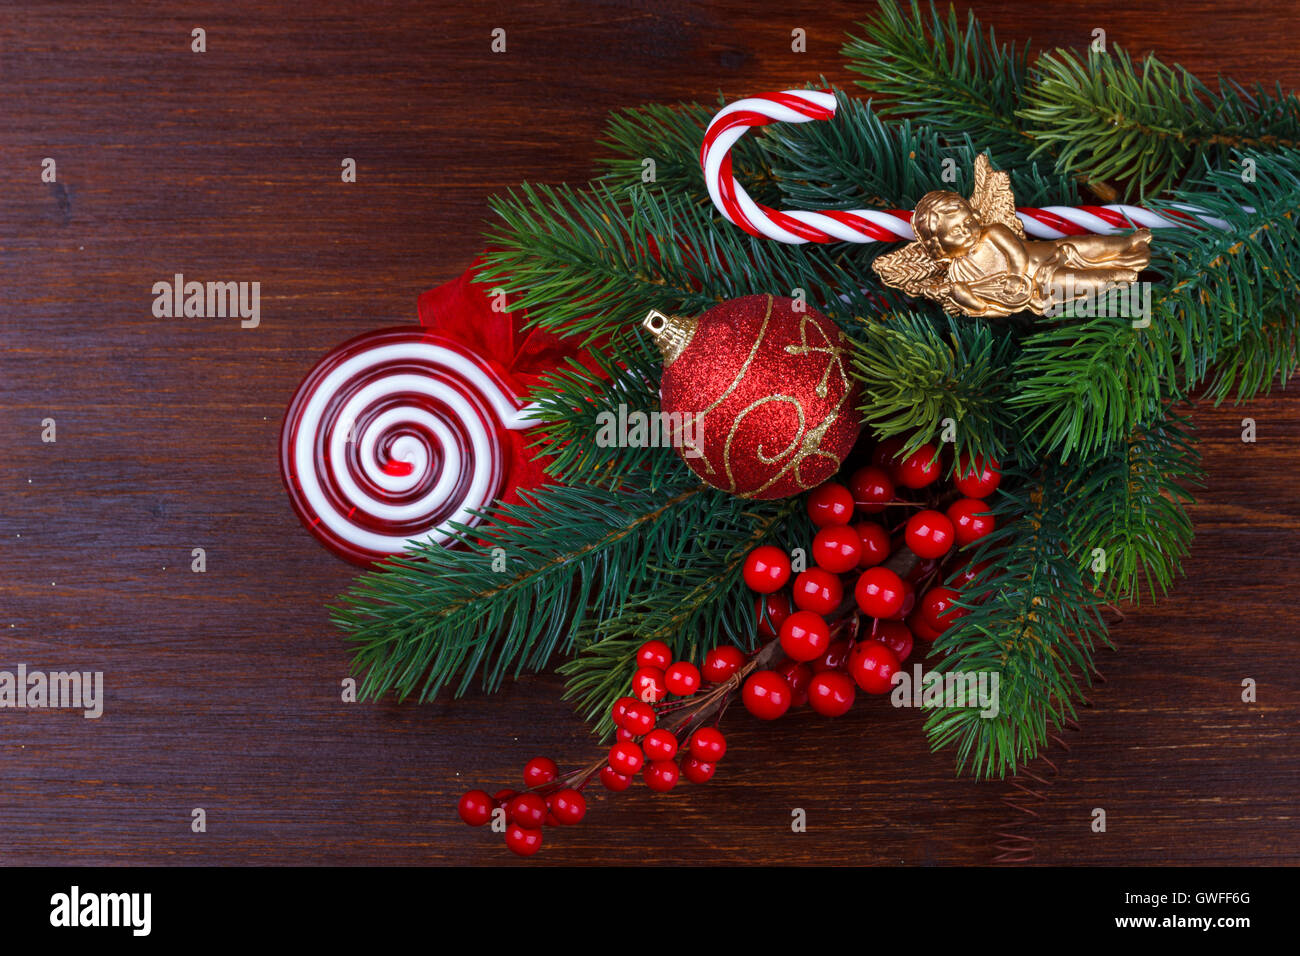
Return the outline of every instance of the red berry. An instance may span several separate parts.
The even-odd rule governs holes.
[[[755,601],[755,616],[758,623],[758,631],[760,635],[770,638],[775,636],[777,631],[784,620],[792,612],[792,607],[789,597],[784,593],[779,593],[766,596]],[[766,620],[764,616],[764,606],[766,610]]]
[[[902,603],[898,610],[893,614],[889,616],[888,620],[895,621],[902,621],[911,611],[915,605],[916,601],[916,595],[914,586],[911,581],[907,579],[903,579],[902,583],[903,591]]]
[[[549,801],[551,810],[556,822],[563,825],[573,825],[578,823],[584,818],[586,811],[586,804],[585,799],[579,791],[571,788],[565,788],[553,794]]]
[[[510,824],[505,833],[505,843],[510,850],[520,856],[532,856],[542,847],[543,835],[540,829],[524,827],[518,824]]]
[[[889,618],[903,606],[904,594],[903,582],[894,571],[883,567],[875,567],[865,570],[859,578],[855,587],[855,599],[861,611],[871,617]]]
[[[789,556],[779,548],[771,545],[763,545],[750,552],[743,565],[743,577],[746,584],[751,590],[763,594],[773,593],[783,587],[789,579],[791,572],[791,562]],[[665,664],[656,666],[668,666],[665,660]]]
[[[809,611],[823,615],[829,615],[838,607],[843,598],[843,587],[838,577],[830,572],[821,568],[811,568],[797,575],[792,589],[794,605],[804,611]]]
[[[619,742],[612,746],[609,753],[609,766],[617,772],[629,776],[634,774],[640,770],[644,762],[644,756],[640,747],[632,742]]]
[[[633,694],[641,701],[651,703],[659,703],[667,694],[667,690],[664,680],[664,672],[656,667],[641,666],[634,674],[632,684]]]
[[[826,621],[819,615],[809,611],[798,611],[790,616],[781,627],[780,642],[782,650],[793,660],[803,662],[813,660],[822,656],[826,651],[830,643],[830,630]]]
[[[697,784],[706,782],[712,778],[716,770],[716,764],[703,761],[693,756],[689,756],[682,763],[681,770],[688,780]]]
[[[866,466],[855,471],[850,479],[849,487],[858,511],[863,514],[876,514],[882,512],[894,498],[895,492],[894,483],[885,469],[878,466]]]
[[[546,802],[540,795],[530,792],[525,792],[518,795],[511,800],[508,809],[508,815],[516,823],[523,827],[534,828],[540,827],[544,823],[548,808]]]
[[[633,697],[625,696],[617,699],[611,707],[611,718],[616,727],[622,726],[627,707],[631,704],[638,703]]]
[[[814,674],[829,670],[838,670],[843,668],[847,663],[849,651],[849,643],[845,640],[836,640],[831,642],[826,651],[822,656],[812,663]]]
[[[955,537],[958,546],[965,546],[991,533],[995,527],[995,520],[984,501],[972,498],[962,498],[950,505],[946,513],[954,528]]]
[[[695,732],[690,739],[690,755],[700,760],[713,764],[721,760],[726,752],[726,743],[724,735],[714,727],[702,727]]]
[[[858,567],[863,569],[880,564],[893,552],[889,534],[882,525],[872,522],[861,522],[854,526],[854,530],[858,533],[860,544],[860,556]]]
[[[887,620],[877,621],[870,634],[870,639],[878,640],[894,651],[900,663],[905,662],[910,655],[914,644],[912,632],[907,625],[899,621]]]
[[[667,667],[672,661],[672,651],[665,642],[658,640],[651,640],[642,645],[639,649],[637,655],[637,666],[644,668],[657,668],[661,670]]]
[[[846,525],[853,519],[854,501],[852,493],[844,485],[832,482],[828,482],[815,489],[809,494],[806,505],[809,516],[815,526],[819,528],[835,525]]]
[[[724,645],[713,649],[706,654],[702,670],[702,676],[711,683],[720,683],[726,680],[744,664],[745,657],[738,647],[730,645]]]
[[[672,663],[665,672],[664,683],[668,692],[680,697],[685,697],[693,694],[699,689],[701,682],[701,675],[699,670],[694,664],[683,661]]]
[[[677,755],[679,744],[675,735],[664,729],[660,728],[648,733],[642,743],[642,747],[646,759],[653,761],[660,760],[670,760]]]
[[[783,715],[789,708],[791,701],[790,685],[782,675],[772,670],[764,670],[753,673],[745,683],[742,693],[743,705],[755,716],[764,720],[774,720]]]
[[[938,558],[944,556],[952,549],[954,542],[954,531],[952,523],[944,514],[935,510],[927,509],[910,516],[906,526],[906,545],[921,558]]]
[[[938,480],[943,470],[934,445],[924,444],[898,465],[898,481],[909,488],[918,489],[926,487]]]
[[[954,603],[960,598],[960,593],[951,587],[941,586],[929,589],[923,597],[919,606],[920,616],[929,629],[937,634],[944,632],[957,620],[969,613],[966,609],[958,606]]]
[[[858,645],[854,650],[850,664],[850,670],[858,686],[867,693],[878,695],[888,693],[892,687],[892,680],[900,665],[900,661],[892,649],[880,641],[867,641]]]
[[[964,453],[959,457],[958,466],[953,481],[957,489],[967,498],[984,499],[1000,486],[1001,476],[999,464],[993,458],[972,460],[970,454]]]
[[[494,803],[491,797],[483,790],[471,790],[464,794],[458,802],[458,813],[464,823],[473,826],[482,826],[490,820],[494,807]]]
[[[672,790],[678,782],[680,770],[676,763],[671,760],[660,760],[646,765],[644,773],[647,786],[652,790],[658,792],[666,792]]]
[[[820,568],[835,574],[845,573],[857,567],[862,552],[862,541],[856,530],[850,526],[836,525],[821,529],[815,536],[812,545],[812,553],[814,561]]]
[[[524,766],[523,777],[526,787],[533,788],[539,787],[554,781],[558,775],[558,769],[555,762],[545,757],[535,757]]]
[[[976,564],[968,562],[950,573],[947,580],[948,584],[955,588],[960,589],[965,587],[990,566],[991,561],[983,561]]]
[[[904,444],[903,436],[895,436],[880,442],[873,451],[871,461],[874,466],[884,469],[889,469],[897,463],[898,456]]]
[[[785,678],[789,685],[791,693],[790,703],[791,707],[801,707],[807,703],[807,687],[813,675],[811,667],[805,663],[787,659],[777,666],[776,672]]]
[[[615,739],[620,742],[625,741],[635,741],[640,735],[635,733],[624,727],[618,727],[616,730]]]
[[[936,570],[941,562],[940,559],[920,559],[903,577],[903,579],[914,584],[924,579],[933,577]]]
[[[906,623],[908,628],[916,637],[928,642],[932,642],[941,636],[941,632],[934,629],[925,621],[922,613],[919,609],[909,617]]]
[[[825,671],[814,675],[808,689],[809,704],[814,711],[824,716],[833,717],[841,716],[851,708],[855,697],[853,681],[845,674],[835,671]]]
[[[638,737],[647,733],[655,726],[656,720],[655,710],[649,703],[633,699],[626,707],[621,726],[634,737]]]
[[[498,806],[507,806],[513,798],[518,795],[518,791],[511,789],[503,789],[494,794],[493,799]]]
[[[619,773],[610,766],[607,766],[601,770],[600,777],[602,783],[605,788],[612,792],[621,792],[627,790],[631,783],[631,776]]]

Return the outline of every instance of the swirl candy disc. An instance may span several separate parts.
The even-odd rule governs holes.
[[[525,429],[524,408],[505,383],[478,355],[453,341],[410,326],[365,333],[335,348],[308,374],[290,402],[281,434],[281,473],[296,513],[313,534],[340,556],[365,566],[404,551],[411,540],[444,544],[451,536],[450,523],[475,524],[474,510],[488,507],[502,491],[508,466],[506,429]]]

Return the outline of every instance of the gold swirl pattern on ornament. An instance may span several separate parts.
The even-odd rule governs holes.
[[[759,454],[759,459],[765,464],[773,464],[798,446],[798,452],[785,466],[758,488],[746,493],[742,497],[756,497],[792,473],[799,490],[809,490],[816,482],[805,479],[801,471],[809,459],[819,457],[831,459],[838,464],[839,459],[821,449],[820,445],[826,433],[837,419],[848,393],[813,429],[806,429],[806,417],[801,404],[791,396],[770,396],[759,400],[741,412],[734,422],[724,446],[724,467],[729,483],[729,489],[734,493],[736,485],[733,473],[730,453],[732,442],[743,418],[752,410],[769,401],[780,400],[790,401],[796,406],[799,416],[799,430],[789,447],[780,454],[772,458]]]
[[[842,387],[846,393],[849,389],[849,380],[844,368],[843,357],[845,353],[842,347],[845,337],[842,332],[836,330],[836,342],[832,341],[820,323],[810,321],[805,312],[800,321],[800,331],[801,345],[786,345],[786,353],[792,355],[824,354],[830,357],[821,379],[815,391],[819,397],[826,397],[828,390],[828,380],[833,367],[838,372]],[[820,346],[808,344],[808,329],[810,325],[818,332],[824,344]]]
[[[770,322],[774,301],[774,297],[768,293],[765,313],[757,335],[746,358],[733,381],[716,400],[699,412],[694,413],[693,420],[697,429],[703,426],[703,420],[708,413],[718,408],[739,386],[744,379],[757,354],[765,336]],[[707,455],[701,454],[700,459],[709,475],[715,474],[716,470]],[[736,486],[728,468],[728,475],[732,488]]]
[[[788,402],[793,405],[798,416],[798,429],[788,446],[775,456],[767,456],[760,445],[756,451],[756,456],[763,465],[774,464],[793,452],[800,443],[806,428],[806,417],[801,403],[791,396],[767,396],[753,403],[738,414],[732,424],[723,448],[724,467],[731,492],[735,493],[736,483],[732,469],[731,446],[744,419],[749,413],[770,402]],[[761,487],[750,492],[746,497],[758,494],[768,488],[790,469],[788,465]]]
[[[746,493],[743,497],[756,497],[791,473],[800,490],[810,489],[816,482],[804,479],[803,468],[809,459],[820,457],[828,459],[838,465],[839,458],[821,449],[822,440],[838,418],[850,394],[847,383],[839,401],[813,429],[806,429],[806,415],[801,402],[791,396],[768,396],[758,400],[740,412],[733,422],[723,449],[723,464],[728,482],[728,490],[735,494],[736,483],[732,467],[731,450],[733,441],[743,420],[750,412],[771,401],[788,401],[795,406],[799,420],[799,427],[789,446],[776,456],[769,457],[759,448],[757,458],[764,464],[775,464],[798,447],[799,451],[784,467],[758,488]],[[810,347],[809,352],[822,352],[833,356],[823,379],[824,383],[829,375],[830,365],[835,363],[843,376],[842,349],[832,347],[828,349]]]
[[[733,381],[721,394],[716,400],[694,415],[697,420],[703,417],[720,406],[738,387],[745,377],[756,356],[765,336],[770,320],[774,301],[774,297],[770,293],[767,297],[767,307],[757,335],[746,358]]]

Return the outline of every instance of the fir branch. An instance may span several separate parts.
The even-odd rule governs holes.
[[[1017,367],[1018,389],[1010,404],[1023,412],[1024,430],[1043,453],[1057,453],[1063,458],[1105,451],[1142,423],[1159,418],[1163,401],[1189,393],[1212,371],[1222,351],[1248,337],[1261,337],[1263,318],[1300,299],[1300,154],[1237,157],[1238,168],[1211,170],[1190,187],[1149,205],[1155,212],[1187,220],[1189,207],[1225,225],[1161,230],[1153,247],[1152,270],[1164,278],[1152,300],[1149,327],[1117,315],[1094,318],[1081,325],[1058,325],[1025,338]],[[1245,178],[1238,170],[1242,159],[1251,159],[1253,175]],[[1285,351],[1277,357],[1285,365]]]
[[[554,653],[570,651],[585,620],[600,620],[618,613],[629,594],[646,582],[648,563],[656,553],[672,553],[682,526],[706,528],[724,511],[713,493],[696,483],[653,493],[629,484],[616,488],[547,486],[522,494],[523,506],[501,505],[486,523],[459,531],[456,548],[413,542],[407,553],[362,576],[331,610],[331,617],[354,648],[353,673],[364,673],[360,696],[373,699],[394,690],[400,700],[414,693],[424,702],[455,681],[455,695],[463,694],[478,673],[486,690],[496,690],[506,675],[544,668]]]
[[[600,178],[614,188],[652,185],[670,195],[684,197],[702,205],[712,205],[698,160],[704,133],[713,116],[726,103],[722,96],[713,107],[697,103],[651,104],[611,113],[605,130],[605,139],[598,144],[608,150],[611,155],[599,158]],[[740,139],[731,149],[733,172],[757,202],[775,205],[780,199],[780,191],[765,156],[759,137],[751,134]],[[645,160],[653,160],[653,167],[648,167]]]
[[[1157,417],[1164,394],[1165,375],[1173,365],[1168,343],[1158,329],[1134,327],[1130,317],[1102,316],[1078,325],[1058,325],[1026,337],[1012,374],[1018,385],[1008,404],[1021,413],[1021,434],[1039,455],[1057,454],[1063,460],[1107,450],[1141,422]]]
[[[529,398],[535,409],[530,416],[540,424],[530,435],[530,446],[546,457],[546,472],[567,484],[596,483],[609,486],[636,474],[651,492],[665,482],[683,481],[687,473],[679,455],[665,446],[662,430],[647,436],[647,444],[629,447],[625,442],[605,440],[609,429],[623,411],[629,419],[639,413],[648,417],[659,410],[659,355],[652,356],[643,339],[623,333],[605,349],[590,350],[585,363],[570,358],[544,375]]]
[[[945,17],[931,1],[927,17],[917,0],[904,7],[890,0],[881,0],[879,13],[873,20],[859,24],[865,35],[850,38],[841,51],[849,60],[847,69],[867,75],[858,85],[885,99],[875,109],[887,119],[909,117],[936,130],[953,150],[974,144],[979,151],[991,150],[1003,168],[1012,171],[1013,185],[1024,203],[1037,191],[1019,172],[1034,168],[1035,140],[1018,115],[1031,71],[1028,40],[1020,47],[998,43],[994,30],[984,30],[971,10],[963,28],[951,4]],[[1109,203],[1119,196],[1113,185],[1081,174],[1070,176]],[[1077,202],[1076,188],[1060,189],[1054,202]]]
[[[946,419],[955,424],[955,450],[983,457],[1004,458],[1015,423],[1005,404],[1010,392],[1008,375],[1017,349],[1012,335],[996,332],[981,320],[941,319],[942,329],[927,317],[914,313],[892,313],[882,321],[865,321],[861,338],[855,345],[852,368],[862,390],[861,417],[881,438],[905,433],[908,437],[902,453],[907,454],[929,441],[942,444]]]
[[[1171,198],[1151,202],[1151,209],[1169,216],[1186,216],[1189,206],[1200,214],[1220,219],[1228,228],[1204,227],[1162,230],[1153,246],[1152,269],[1163,278],[1155,302],[1154,326],[1169,339],[1173,360],[1178,366],[1183,391],[1196,387],[1209,374],[1222,352],[1247,338],[1262,336],[1264,317],[1291,308],[1300,296],[1300,152],[1259,155],[1234,155],[1226,168],[1210,170]]]
[[[1190,546],[1194,531],[1186,506],[1193,500],[1189,488],[1200,483],[1202,476],[1188,418],[1168,417],[1137,427],[1119,447],[1105,456],[1079,466],[1075,501],[1070,523],[1082,574],[1094,576],[1104,600],[1112,604],[1124,601],[1140,602],[1143,582],[1152,600],[1169,589]]]
[[[848,97],[842,90],[834,90],[838,108],[833,119],[814,123],[775,125],[765,129],[764,148],[787,204],[802,209],[908,208],[931,189],[960,187],[942,179],[945,160],[951,160],[956,175],[967,176],[975,154],[969,149],[952,152],[933,130],[908,123],[886,124],[868,102]]]
[[[1142,196],[1156,195],[1179,181],[1189,170],[1221,163],[1231,150],[1292,151],[1300,147],[1300,102],[1294,94],[1270,96],[1259,86],[1253,92],[1222,78],[1216,94],[1182,66],[1168,66],[1150,54],[1137,63],[1117,45],[1110,54],[1091,50],[1084,56],[1064,49],[1042,55],[1036,62],[1033,80],[1024,91],[1025,105],[1019,112],[1037,143],[1033,155],[1055,155],[1057,167],[1095,179],[1124,180]]]
[[[816,123],[775,125],[765,128],[762,144],[782,193],[790,206],[803,209],[909,208],[930,190],[956,190],[967,196],[972,189],[974,158],[987,144],[976,145],[968,135],[959,141],[947,140],[931,127],[913,125],[907,120],[887,124],[869,102],[850,97],[840,90],[834,90],[838,105],[834,119]],[[1077,187],[1067,175],[1043,174],[1036,162],[1023,162],[1008,170],[1018,201],[1023,205],[1068,203],[1077,200]]]
[[[840,52],[849,59],[848,69],[868,77],[857,84],[886,100],[876,107],[879,113],[890,118],[909,116],[936,129],[953,142],[969,139],[996,150],[1004,165],[1013,167],[1029,159],[1031,144],[1016,114],[1029,65],[1029,43],[1020,48],[998,43],[991,28],[986,34],[971,11],[964,29],[951,5],[946,18],[932,2],[927,17],[917,0],[905,7],[893,2],[882,2],[875,18],[859,25],[864,31],[863,37],[850,36]]]
[[[1223,350],[1206,392],[1217,406],[1231,396],[1237,404],[1270,392],[1274,382],[1279,382],[1284,389],[1288,379],[1300,369],[1300,318],[1294,306],[1274,309],[1264,316],[1258,326],[1248,327],[1238,342]]]
[[[655,190],[636,188],[619,195],[601,182],[585,190],[527,185],[494,204],[505,225],[491,237],[484,280],[503,286],[513,308],[529,311],[533,324],[560,334],[577,336],[590,345],[641,320],[651,307],[670,313],[699,314],[722,300],[762,292],[791,296],[802,289],[808,302],[842,324],[874,307],[868,297],[882,288],[868,264],[815,245],[787,246],[756,238],[730,226],[720,229],[712,213],[692,202]]]
[[[937,706],[931,710],[924,725],[933,750],[954,746],[958,773],[967,768],[978,778],[1001,776],[1034,758],[1051,733],[1072,718],[1090,672],[1096,645],[1109,643],[1096,598],[1083,580],[1074,556],[1070,514],[1075,496],[1068,487],[1072,470],[1049,465],[1037,479],[1010,471],[993,507],[999,525],[975,552],[972,560],[990,562],[965,589],[962,603],[971,610],[937,639],[933,646],[938,674],[982,672],[999,674],[998,714],[983,717],[978,707]]]
[[[578,698],[578,709],[585,719],[596,721],[593,732],[603,736],[613,729],[608,716],[611,703],[626,693],[634,672],[636,650],[648,640],[662,640],[671,647],[675,658],[700,662],[707,651],[726,642],[749,650],[754,645],[756,626],[754,599],[743,583],[743,564],[748,553],[760,544],[773,543],[785,547],[812,534],[799,498],[772,502],[749,502],[749,507],[735,514],[733,523],[718,524],[701,532],[684,528],[680,551],[660,567],[654,586],[628,598],[621,613],[597,625],[587,649],[557,669],[567,679],[565,699]]]

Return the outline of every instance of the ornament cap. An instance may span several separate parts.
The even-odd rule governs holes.
[[[641,325],[651,335],[663,356],[665,368],[671,364],[687,347],[697,328],[698,319],[693,317],[671,316],[656,310],[651,310]]]

